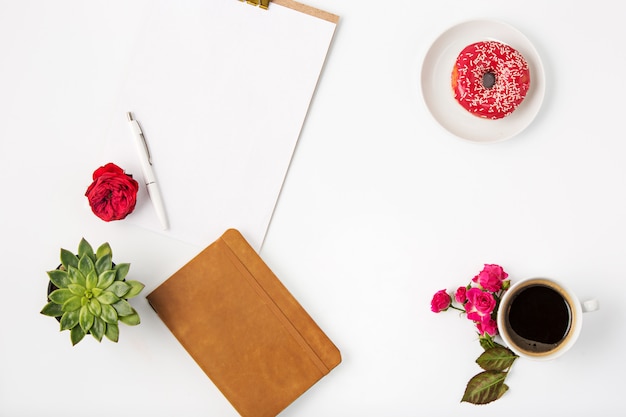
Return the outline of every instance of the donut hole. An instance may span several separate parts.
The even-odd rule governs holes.
[[[491,71],[488,71],[483,74],[482,79],[482,84],[486,89],[490,89],[493,88],[496,82],[496,77],[495,73]]]

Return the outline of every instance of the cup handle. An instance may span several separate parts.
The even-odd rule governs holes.
[[[599,309],[599,301],[595,299],[590,299],[592,300],[587,300],[583,302],[582,303],[582,310],[584,313],[589,312],[595,311]]]

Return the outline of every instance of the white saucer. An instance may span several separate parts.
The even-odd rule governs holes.
[[[486,20],[475,20],[462,23],[452,27],[439,36],[431,46],[426,55],[422,66],[421,79],[422,94],[429,110],[435,119],[447,130],[458,137],[476,142],[495,142],[511,138],[525,129],[536,116],[541,106],[545,92],[544,69],[539,55],[530,41],[519,31],[505,23]],[[525,99],[513,113],[501,119],[494,120],[481,118],[469,113],[455,100],[451,85],[451,72],[457,57],[463,48],[473,42],[492,40],[504,43],[518,50],[528,62],[531,80],[530,87]]]

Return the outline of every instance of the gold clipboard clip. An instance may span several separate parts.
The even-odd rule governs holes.
[[[260,8],[265,9],[267,10],[269,7],[270,0],[245,0],[248,4],[255,6],[259,6]],[[242,2],[245,1],[243,0],[238,0]]]

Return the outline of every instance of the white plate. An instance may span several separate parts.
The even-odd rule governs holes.
[[[531,42],[519,31],[505,23],[486,20],[475,20],[462,23],[452,27],[439,36],[431,46],[424,59],[421,75],[421,86],[424,99],[429,110],[435,119],[448,131],[461,138],[476,142],[495,142],[511,138],[525,129],[537,115],[543,101],[545,89],[544,71],[540,57]],[[487,40],[499,41],[517,49],[525,58],[529,66],[531,82],[526,98],[513,113],[501,119],[494,120],[481,118],[470,113],[456,102],[451,85],[451,72],[457,57],[463,48],[472,43]]]

